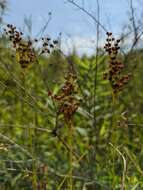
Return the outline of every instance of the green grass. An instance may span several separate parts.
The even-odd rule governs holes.
[[[52,53],[48,58],[42,57],[39,58],[39,64],[35,63],[30,66],[22,75],[23,72],[19,64],[11,56],[12,50],[6,47],[6,42],[2,37],[1,41],[0,62],[0,147],[0,189],[5,190],[49,190],[53,189],[80,190],[120,190],[139,190],[143,188],[143,169],[143,165],[142,161],[143,151],[142,147],[143,139],[143,119],[142,115],[143,111],[143,105],[142,101],[143,95],[143,79],[142,60],[143,54],[142,50],[138,51],[132,53],[131,58],[135,53],[135,59],[128,59],[126,72],[133,72],[133,77],[116,98],[116,104],[113,105],[112,96],[112,89],[108,81],[103,79],[103,74],[107,68],[107,56],[103,55],[98,56],[98,65],[96,95],[96,104],[94,105],[94,73],[96,65],[95,56],[89,58],[85,56],[80,58],[74,53],[66,57],[57,52]],[[72,126],[66,121],[62,114],[57,115],[58,103],[48,95],[50,89],[54,94],[58,94],[65,83],[65,75],[68,71],[68,61],[73,63],[77,79],[76,84],[78,93],[74,94],[80,103],[78,108],[72,119]],[[96,125],[93,125],[93,119],[96,119]],[[97,114],[94,118],[94,110]],[[57,127],[54,135],[55,126]],[[135,69],[132,69],[137,65]]]

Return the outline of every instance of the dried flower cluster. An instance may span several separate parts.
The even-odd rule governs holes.
[[[58,43],[58,40],[55,40],[51,41],[51,38],[47,37],[48,38],[42,38],[42,47],[41,54],[46,53],[50,54],[54,48],[55,48]]]
[[[104,79],[108,79],[110,82],[111,86],[113,90],[113,93],[116,94],[123,89],[123,88],[128,82],[131,76],[131,74],[122,75],[121,72],[123,71],[124,65],[121,61],[119,61],[117,57],[119,49],[120,49],[119,43],[120,41],[118,38],[116,41],[116,39],[112,37],[112,33],[107,32],[107,36],[106,43],[104,47],[104,48],[108,54],[109,58],[109,71],[104,73]]]
[[[35,42],[39,42],[39,40],[37,39],[33,40],[35,41],[29,40],[24,39],[23,34],[23,33],[18,31],[14,25],[8,24],[6,29],[4,29],[4,30],[6,34],[9,38],[9,39],[12,43],[14,50],[15,48],[16,54],[16,59],[19,64],[20,64],[23,69],[25,69],[31,64],[36,62],[38,58],[38,55],[37,55],[35,50],[33,46],[34,41]],[[51,38],[47,37],[48,38],[42,38],[42,47],[40,50],[40,55],[46,53],[50,54],[55,48],[58,43],[58,40],[53,40],[52,42]]]
[[[8,24],[7,27],[7,29],[5,29],[6,35],[10,38],[8,39],[12,42],[13,46],[13,47],[16,51],[16,58],[18,62],[24,70],[26,68],[31,64],[36,62],[37,58],[36,54],[33,47],[32,46],[32,42],[29,40],[27,41],[23,39],[23,33],[18,31],[15,26]]]
[[[70,122],[74,114],[78,108],[79,106],[79,101],[76,96],[77,92],[77,89],[76,76],[73,72],[69,71],[66,75],[65,78],[65,82],[63,86],[60,90],[58,94],[52,96],[52,94],[53,93],[49,92],[49,95],[53,97],[53,98],[58,104],[58,112],[59,116],[61,114],[63,115],[66,122]]]

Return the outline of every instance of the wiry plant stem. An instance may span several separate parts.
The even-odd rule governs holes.
[[[72,4],[76,7],[80,9],[79,10],[83,11],[87,16],[88,16],[97,24],[106,32],[107,32],[107,29],[103,26],[104,25],[100,23],[98,19],[96,19],[96,18],[92,13],[88,12],[85,8],[81,6],[73,0],[68,0],[66,1]]]
[[[73,190],[73,181],[72,174],[73,170],[72,163],[72,156],[73,158],[72,151],[72,138],[73,134],[71,133],[73,133],[72,128],[72,124],[70,120],[69,123],[67,125],[67,130],[69,131],[69,135],[67,136],[69,136],[68,140],[69,138],[68,143],[70,148],[69,151],[69,190]]]
[[[99,37],[99,28],[100,14],[100,10],[99,1],[97,0],[97,14],[98,20],[96,30],[97,28],[96,37],[96,43],[97,41],[96,46],[96,54],[95,65],[94,80],[94,85],[93,100],[94,111],[93,116],[93,126],[95,129],[95,133],[97,139],[97,133],[98,129],[97,131],[96,120],[96,112],[95,108],[96,104],[96,95],[97,85],[97,81],[98,65],[98,53]]]
[[[116,96],[113,92],[112,97],[113,112],[112,115],[113,113],[112,118],[112,124],[111,131],[112,129],[111,140],[112,143],[115,147],[116,141],[116,136],[115,132],[117,131],[115,131],[116,125]],[[112,151],[112,156],[113,164],[112,171],[113,179],[112,186],[114,190],[115,187],[115,175],[116,177],[115,170],[116,159],[115,156],[116,158],[116,153],[115,149],[113,150]]]

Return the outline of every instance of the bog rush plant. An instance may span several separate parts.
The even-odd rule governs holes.
[[[30,40],[32,39],[26,39],[23,34],[23,33],[18,31],[16,27],[10,24],[9,23],[5,29],[4,28],[5,33],[12,45],[13,50],[14,50],[16,62],[19,63],[20,66],[22,70],[21,69],[20,77],[22,84],[23,88],[21,91],[21,96],[25,98],[27,94],[25,93],[26,91],[27,90],[23,91],[23,89],[26,89],[25,71],[32,65],[36,63],[37,63],[37,67],[38,65],[40,56],[43,55],[49,55],[55,50],[57,45],[58,45],[58,41],[56,40],[51,40],[51,38],[47,37],[43,37],[40,39]],[[31,179],[32,185],[33,190],[44,189],[46,189],[46,183],[48,183],[44,181],[40,182],[38,180],[37,169],[37,165],[35,161],[36,160],[35,151],[33,145],[34,140],[35,132],[33,129],[29,129],[26,131],[26,135],[28,130],[29,138],[29,139],[26,144],[32,153],[32,175]],[[21,109],[22,115],[25,115],[25,103],[22,99],[21,104]],[[36,124],[37,124],[37,116],[36,112],[33,119]],[[36,48],[35,43],[39,43],[36,45],[41,46],[36,49]],[[22,123],[25,122],[22,117]],[[41,187],[41,184],[44,184],[44,187]]]
[[[68,188],[69,190],[73,190],[73,181],[72,177],[73,165],[72,166],[73,158],[73,129],[72,122],[74,114],[77,110],[79,106],[79,101],[77,97],[76,96],[78,88],[77,83],[77,78],[75,73],[73,69],[73,64],[69,64],[68,71],[64,77],[65,81],[63,85],[60,89],[56,95],[52,94],[52,92],[49,92],[49,96],[51,96],[53,100],[57,105],[57,114],[58,116],[62,116],[64,120],[66,133],[67,138],[66,142],[69,149],[68,150],[69,159],[68,157],[69,166],[69,173]],[[54,129],[53,133],[56,137],[57,136],[56,129]],[[61,183],[58,189],[60,189],[62,182]],[[55,127],[58,128],[58,126]]]
[[[113,108],[112,110],[111,129],[112,133],[110,132],[109,134],[111,143],[116,146],[117,144],[117,140],[116,131],[118,113],[117,112],[116,102],[116,98],[119,92],[123,90],[124,86],[129,82],[131,75],[130,73],[126,74],[123,74],[124,67],[124,63],[121,61],[120,61],[118,56],[120,48],[119,43],[120,43],[120,39],[116,39],[113,37],[111,32],[107,32],[106,34],[107,34],[106,42],[104,48],[108,56],[108,64],[109,64],[108,68],[108,72],[105,72],[103,76],[103,78],[109,80],[109,82],[111,86],[113,94],[112,95],[113,100],[112,103]],[[114,151],[112,151],[111,156],[112,161],[113,159],[113,163],[117,162],[116,161],[116,152]],[[116,181],[117,180],[113,177],[112,185],[114,190]],[[115,167],[114,165],[112,169],[113,175],[114,176],[116,176],[116,172]]]
[[[112,88],[114,96],[115,95],[117,95],[119,91],[121,91],[123,88],[128,82],[131,76],[131,74],[130,73],[125,75],[122,74],[123,68],[124,70],[124,66],[123,62],[120,61],[117,56],[119,52],[120,46],[119,47],[120,39],[117,39],[117,40],[113,37],[111,32],[107,32],[107,37],[106,42],[104,48],[108,55],[109,59],[109,68],[108,72],[105,72],[103,76],[104,79],[108,79]]]

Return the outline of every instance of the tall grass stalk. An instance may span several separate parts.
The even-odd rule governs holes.
[[[116,96],[113,92],[112,95],[112,105],[113,109],[112,116],[112,124],[111,128],[112,132],[111,137],[111,144],[116,147],[116,126],[117,128],[116,123],[117,119],[116,112]],[[113,160],[112,164],[113,162],[112,171],[113,180],[112,183],[112,188],[115,189],[116,183],[115,185],[116,181],[116,173],[115,169],[116,161],[116,151],[117,150],[113,149],[111,154],[112,156],[112,162]]]
[[[69,123],[65,126],[67,127],[67,131],[69,131],[68,134],[68,144],[70,148],[69,151],[69,183],[68,181],[69,186],[68,184],[69,188],[67,189],[72,190],[73,190],[73,182],[72,175],[73,171],[72,160],[73,159],[72,148],[73,144],[72,146],[73,141],[72,143],[73,139],[72,141],[73,135],[72,123],[70,120]]]
[[[31,153],[32,159],[32,186],[33,190],[37,190],[37,179],[36,164],[35,165],[36,160],[35,155],[34,138],[33,138],[35,135],[35,128],[31,128],[30,129],[30,125],[28,125],[29,127],[27,128],[25,128],[24,135],[24,139],[27,139],[27,150],[28,148]],[[21,96],[24,97],[25,100],[27,95],[26,90],[27,86],[26,85],[26,72],[27,71],[23,70],[21,72],[21,81],[23,89],[22,87],[21,90]],[[24,119],[26,114],[25,111],[26,107],[25,109],[25,103],[23,99],[21,101],[21,110],[22,122],[25,126],[25,122]],[[37,125],[37,114],[35,111],[34,115],[33,122],[36,127]],[[35,88],[36,90],[36,87]]]

